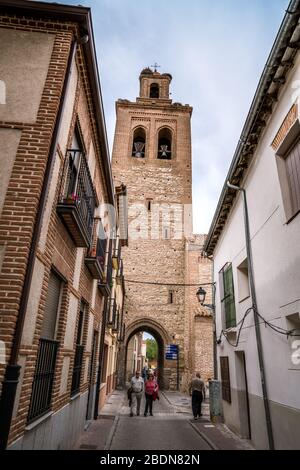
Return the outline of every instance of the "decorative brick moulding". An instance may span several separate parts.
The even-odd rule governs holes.
[[[294,104],[287,115],[284,121],[271,145],[274,150],[277,151],[287,135],[289,131],[298,118],[298,104]]]

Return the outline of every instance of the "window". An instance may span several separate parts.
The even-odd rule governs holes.
[[[83,152],[83,146],[80,140],[77,130],[74,134],[72,141],[72,148],[69,154],[69,173],[70,171],[69,177],[67,181],[68,186],[67,193],[68,195],[72,195],[76,193],[76,190],[78,182],[78,175],[82,156]]]
[[[158,151],[157,158],[159,159],[170,160],[172,157],[172,134],[169,128],[164,128],[159,131],[158,138]]]
[[[155,98],[155,99],[159,98],[159,85],[156,83],[152,83],[150,87],[150,98]]]
[[[50,274],[47,293],[45,309],[41,332],[41,337],[45,339],[55,340],[56,336],[57,319],[61,297],[62,287],[62,281],[58,275],[53,271],[51,271]]]
[[[146,202],[148,212],[151,212],[152,206],[152,199],[147,199]]]
[[[225,321],[225,328],[227,329],[236,326],[236,312],[235,301],[234,288],[232,267],[232,263],[227,263],[224,267],[219,274],[220,290],[222,309],[222,315]]]
[[[167,240],[170,239],[170,233],[169,228],[165,227],[163,229],[163,239]]]
[[[237,271],[238,295],[238,299],[240,303],[241,302],[248,298],[249,298],[250,294],[249,281],[248,264],[248,260],[246,259],[238,266]]]
[[[146,136],[146,134],[145,129],[140,127],[140,128],[135,129],[133,136],[132,156],[136,158],[144,158],[145,156]]]
[[[296,144],[288,153],[285,158],[285,165],[287,177],[287,181],[290,193],[291,217],[295,216],[300,210],[300,139]]]
[[[80,307],[78,323],[75,351],[73,371],[72,380],[71,391],[71,395],[78,393],[80,389],[80,383],[82,368],[84,347],[83,342],[84,327],[86,307],[85,303],[82,300]]]
[[[169,290],[168,295],[168,302],[169,304],[173,304],[174,302],[174,292],[171,290]]]
[[[230,383],[229,362],[229,358],[227,357],[220,357],[221,378],[222,384],[222,396],[223,400],[231,404],[231,388]]]
[[[59,343],[55,340],[57,327],[57,319],[60,306],[63,282],[53,271],[51,271],[48,286],[44,316],[41,333],[32,389],[30,404],[28,415],[28,424],[48,412],[51,407],[52,394],[57,352]]]

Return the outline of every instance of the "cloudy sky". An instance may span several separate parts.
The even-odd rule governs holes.
[[[138,79],[141,69],[157,61],[162,66],[159,71],[172,73],[173,79],[171,89],[173,101],[191,104],[194,109],[192,121],[194,230],[197,233],[207,233],[236,146],[260,76],[288,4],[287,0],[100,0],[64,0],[59,3],[79,4],[92,7],[92,13],[110,148],[112,148],[115,120],[115,101],[119,98],[134,100],[138,94],[139,83]]]

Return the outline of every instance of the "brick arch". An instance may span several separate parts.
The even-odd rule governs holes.
[[[142,129],[145,133],[145,157],[143,158],[147,158],[148,153],[149,141],[149,127],[148,127],[141,123],[136,123],[133,128],[132,126],[129,142],[129,154],[131,158],[132,156],[132,152],[134,137],[137,130]]]
[[[160,132],[166,130],[170,132],[171,140],[171,160],[174,160],[176,155],[176,133],[174,128],[164,123],[164,124],[157,128],[156,132],[155,141],[155,155],[157,159],[157,155],[159,140]]]
[[[118,387],[123,389],[126,385],[127,350],[130,339],[137,333],[141,331],[149,332],[155,338],[158,344],[158,370],[159,384],[161,388],[169,388],[165,366],[165,345],[172,343],[172,338],[161,324],[154,320],[147,318],[141,318],[130,323],[126,328],[126,333],[124,341],[119,350],[119,364]]]

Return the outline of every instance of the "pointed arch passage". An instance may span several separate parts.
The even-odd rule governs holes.
[[[172,133],[170,129],[166,128],[162,128],[159,132],[158,137],[158,150],[157,157],[158,159],[171,160],[172,158]]]
[[[145,158],[146,137],[146,132],[144,128],[140,127],[134,130],[133,138],[132,155],[133,157],[138,158]]]

